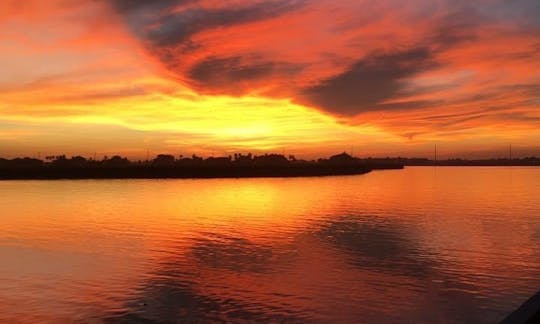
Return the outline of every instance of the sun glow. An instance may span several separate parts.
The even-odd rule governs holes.
[[[531,29],[495,19],[475,27],[473,40],[457,33],[449,38],[440,37],[437,31],[444,30],[446,20],[434,15],[418,23],[416,6],[408,4],[404,10],[391,8],[403,24],[396,28],[392,13],[376,21],[365,21],[353,2],[344,2],[335,8],[331,2],[306,2],[302,10],[249,21],[222,26],[199,24],[183,33],[169,23],[182,24],[190,19],[184,7],[167,6],[172,21],[162,19],[161,5],[150,2],[134,2],[129,5],[134,10],[122,11],[111,1],[75,2],[30,0],[23,10],[10,1],[0,3],[0,61],[5,62],[0,79],[0,146],[5,157],[45,151],[80,155],[88,150],[141,157],[150,148],[156,152],[229,153],[235,150],[261,152],[281,150],[314,157],[359,147],[363,155],[414,155],[437,143],[455,153],[485,144],[487,150],[513,143],[524,148],[520,155],[537,153],[539,112],[538,88],[538,29]],[[323,20],[319,14],[330,10],[347,21]],[[218,2],[205,4],[216,10],[226,10]],[[249,5],[240,0],[234,5]]]

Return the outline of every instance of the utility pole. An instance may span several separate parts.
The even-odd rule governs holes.
[[[512,159],[512,144],[510,144],[509,147],[509,158],[511,162]]]
[[[434,156],[435,164],[437,164],[437,146],[435,143],[434,148]]]

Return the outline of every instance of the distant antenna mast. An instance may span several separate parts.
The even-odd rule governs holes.
[[[509,159],[512,160],[512,144],[510,144],[509,147]]]
[[[434,148],[434,158],[436,164],[437,161],[437,146],[435,143]]]

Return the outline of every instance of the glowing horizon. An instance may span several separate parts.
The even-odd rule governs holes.
[[[211,0],[163,0],[147,2],[123,0],[80,1],[27,1],[23,3],[8,0],[0,4],[0,61],[4,63],[0,81],[0,156],[29,156],[67,153],[82,156],[120,154],[134,158],[157,153],[217,155],[251,151],[255,153],[279,152],[310,158],[353,149],[358,156],[429,156],[436,142],[442,157],[505,156],[509,143],[513,144],[515,157],[540,154],[540,6],[533,0],[521,0],[511,4],[502,0],[488,0],[466,5],[447,0],[402,2],[390,0],[376,2],[314,0],[233,1],[227,4]]]

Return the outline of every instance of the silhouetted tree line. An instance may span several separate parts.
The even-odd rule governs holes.
[[[45,161],[32,158],[0,159],[0,179],[68,179],[121,178],[179,178],[264,177],[286,177],[361,174],[368,172],[373,169],[396,168],[404,167],[393,161],[382,164],[368,163],[344,153],[332,156],[330,158],[309,161],[297,159],[293,155],[288,156],[277,154],[254,155],[249,153],[229,156],[203,158],[196,155],[189,157],[161,154],[149,161],[131,161],[124,157],[119,156],[105,157],[101,160],[87,159],[81,156],[75,156],[68,158],[64,155],[46,157]]]
[[[392,158],[399,163],[401,163],[406,166],[481,166],[540,166],[540,158],[533,156],[529,157],[507,159],[509,158],[484,159],[476,159],[472,160],[459,158],[440,160],[435,160],[423,158]]]
[[[194,154],[190,157],[176,156],[169,154],[159,154],[154,159],[146,161],[131,161],[124,157],[117,155],[110,157],[106,156],[100,160],[78,156],[66,157],[66,155],[48,156],[43,160],[29,157],[9,159],[0,158],[0,168],[97,168],[102,167],[115,168],[149,166],[154,167],[180,167],[184,166],[197,167],[258,166],[278,166],[301,165],[360,165],[372,168],[390,168],[404,166],[430,166],[434,165],[449,166],[468,166],[513,165],[535,166],[540,164],[540,158],[532,157],[509,159],[483,159],[475,160],[459,159],[433,160],[425,158],[407,158],[399,157],[393,158],[389,157],[383,158],[356,158],[346,153],[337,154],[330,157],[310,161],[298,159],[293,155],[271,154],[258,155],[237,153],[233,155],[203,158]]]
[[[154,159],[145,161],[131,161],[124,157],[117,155],[110,157],[106,156],[100,160],[78,156],[66,157],[66,155],[48,156],[43,160],[29,157],[9,159],[0,158],[0,168],[34,168],[38,167],[59,168],[113,167],[149,166],[166,167],[195,166],[273,166],[282,166],[294,164],[303,164],[345,162],[355,161],[355,159],[347,155],[347,159],[339,159],[343,155],[338,155],[325,159],[320,159],[317,161],[298,160],[294,155],[287,156],[279,154],[275,154],[253,155],[252,153],[244,154],[238,153],[233,155],[217,157],[210,157],[204,158],[194,154],[190,157],[185,157],[181,155],[178,157],[168,154],[159,154]]]

